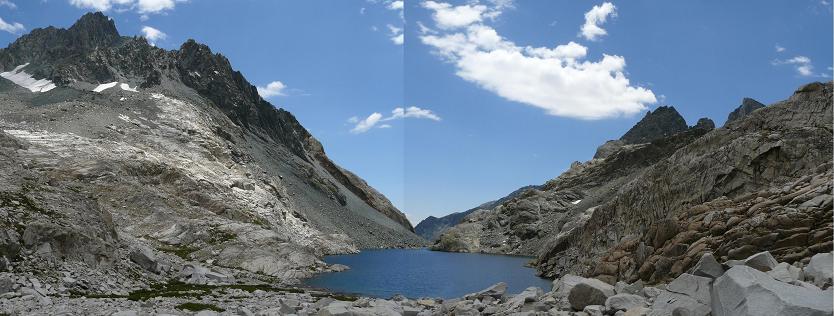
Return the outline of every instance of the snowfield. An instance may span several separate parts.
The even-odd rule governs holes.
[[[26,64],[20,65],[9,71],[0,73],[0,77],[7,79],[20,86],[30,90],[32,92],[46,92],[55,88],[56,86],[50,81],[46,79],[41,79],[39,80],[34,78],[29,74],[21,70],[30,64],[27,62]]]

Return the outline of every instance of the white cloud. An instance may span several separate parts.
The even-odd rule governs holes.
[[[405,108],[401,107],[395,108],[388,117],[384,117],[376,111],[363,120],[359,120],[356,116],[349,118],[348,122],[355,125],[351,132],[355,134],[363,133],[375,127],[382,129],[390,128],[393,126],[389,124],[381,124],[377,126],[377,124],[385,122],[408,118],[421,119],[427,119],[435,121],[439,121],[442,119],[437,115],[428,109],[424,109],[414,106]]]
[[[285,88],[286,90],[286,85],[280,81],[274,81],[264,86],[256,86],[257,90],[260,96],[264,98],[269,98],[275,96],[286,96]]]
[[[161,13],[168,10],[173,10],[177,3],[185,2],[188,0],[69,0],[70,4],[79,8],[94,9],[100,11],[108,11],[112,9],[119,11],[136,10],[139,14],[154,13]]]
[[[804,76],[813,76],[813,65],[811,59],[805,56],[796,56],[786,60],[775,60],[771,63],[774,65],[792,65],[799,75]]]
[[[357,134],[366,132],[375,126],[382,118],[382,114],[375,112],[363,120],[359,121],[353,129],[351,129],[351,133]]]
[[[444,18],[438,13],[453,10],[449,4],[426,1],[423,6],[434,11],[436,25],[445,32],[435,35],[425,34],[419,37],[423,43],[433,48],[433,52],[455,66],[458,76],[506,99],[541,108],[551,115],[585,119],[597,119],[634,114],[645,110],[647,104],[657,103],[657,99],[651,90],[631,84],[625,73],[625,57],[603,54],[602,60],[594,61],[583,60],[587,57],[587,48],[574,42],[558,45],[553,48],[543,47],[519,46],[498,34],[495,29],[480,22],[483,18],[473,17],[466,19],[468,25],[460,20]],[[491,8],[483,8],[482,12],[496,10]]]
[[[608,16],[617,17],[616,8],[611,2],[606,2],[601,5],[595,6],[589,11],[585,13],[585,23],[581,28],[580,35],[588,40],[594,41],[599,37],[607,34],[606,30],[599,26],[607,21]]]
[[[433,1],[426,1],[422,3],[423,7],[434,11],[432,16],[438,27],[445,29],[450,29],[462,27],[478,22],[482,21],[482,14],[488,10],[486,6],[477,4],[467,5],[453,6],[447,3],[441,3]]]
[[[16,22],[9,23],[0,18],[0,30],[10,33],[15,34],[21,31],[25,30],[25,28],[23,24]]]
[[[404,8],[404,1],[400,1],[393,1],[389,3],[387,7],[388,7],[389,10],[403,10]]]
[[[390,39],[397,45],[402,45],[404,42],[404,36],[402,28],[400,28],[390,24],[387,25],[387,26],[389,30]]]
[[[167,34],[155,28],[148,26],[143,26],[141,30],[144,35],[145,38],[153,44],[159,40],[163,40],[167,38]]]
[[[366,9],[365,7],[361,7],[359,12],[362,16],[363,14],[364,16]]]
[[[12,2],[9,0],[0,0],[0,6],[4,6],[9,8],[10,9],[15,9],[17,8],[16,4]]]
[[[776,46],[775,44],[775,48],[776,52],[784,52],[786,49],[783,47],[777,44]]]

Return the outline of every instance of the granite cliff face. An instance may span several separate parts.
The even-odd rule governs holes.
[[[288,112],[277,108],[261,98],[254,87],[223,56],[192,40],[171,51],[153,47],[142,38],[120,37],[112,21],[100,13],[88,13],[68,29],[53,28],[35,29],[0,51],[0,160],[0,269],[34,273],[46,280],[61,277],[62,270],[79,280],[71,290],[113,292],[175,277],[188,261],[200,262],[224,277],[269,278],[271,282],[288,283],[329,269],[320,259],[324,254],[350,253],[362,248],[419,246],[423,244],[403,214],[362,179],[330,161],[320,143]],[[100,277],[112,273],[110,285]]]
[[[664,282],[690,269],[705,252],[713,252],[719,260],[742,259],[756,252],[770,250],[779,261],[803,265],[815,254],[831,251],[832,227],[830,184],[832,144],[832,83],[813,83],[799,88],[789,99],[751,113],[718,129],[708,129],[713,124],[703,123],[672,135],[664,135],[648,143],[618,146],[602,157],[574,165],[568,171],[536,190],[531,190],[498,206],[493,211],[475,212],[441,236],[433,248],[442,250],[534,255],[538,258],[533,262],[543,276],[556,277],[571,273],[592,276],[611,283],[620,280],[629,281]]]

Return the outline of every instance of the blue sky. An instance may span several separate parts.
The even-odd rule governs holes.
[[[554,0],[406,1],[402,11],[397,0],[295,1],[55,0],[42,1],[0,0],[0,44],[6,44],[33,28],[51,25],[67,27],[87,10],[106,9],[123,35],[148,35],[160,47],[174,49],[191,37],[226,55],[273,104],[291,111],[324,145],[329,155],[338,163],[358,174],[387,196],[415,222],[429,215],[439,216],[466,209],[501,196],[521,186],[542,183],[564,171],[573,161],[590,159],[599,143],[619,137],[649,110],[661,105],[674,105],[691,126],[699,117],[711,117],[719,127],[744,96],[769,104],[788,97],[796,87],[808,82],[831,80],[832,46],[832,7],[827,0],[724,1],[560,1]]]

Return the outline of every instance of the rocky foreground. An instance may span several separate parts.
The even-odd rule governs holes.
[[[691,316],[758,315],[832,315],[832,276],[834,253],[816,254],[807,265],[779,263],[767,251],[742,259],[719,263],[711,253],[705,253],[692,269],[666,284],[646,285],[642,282],[609,284],[597,279],[566,275],[556,280],[549,292],[533,286],[516,295],[508,295],[506,283],[499,283],[479,292],[452,299],[419,298],[411,299],[399,296],[388,299],[346,296],[300,288],[279,288],[264,284],[236,284],[228,277],[199,266],[186,266],[177,280],[122,294],[85,296],[67,290],[76,283],[69,272],[54,285],[30,276],[3,274],[0,278],[0,309],[9,314],[90,315],[308,315],[336,316],[413,315],[630,315],[687,315]]]

